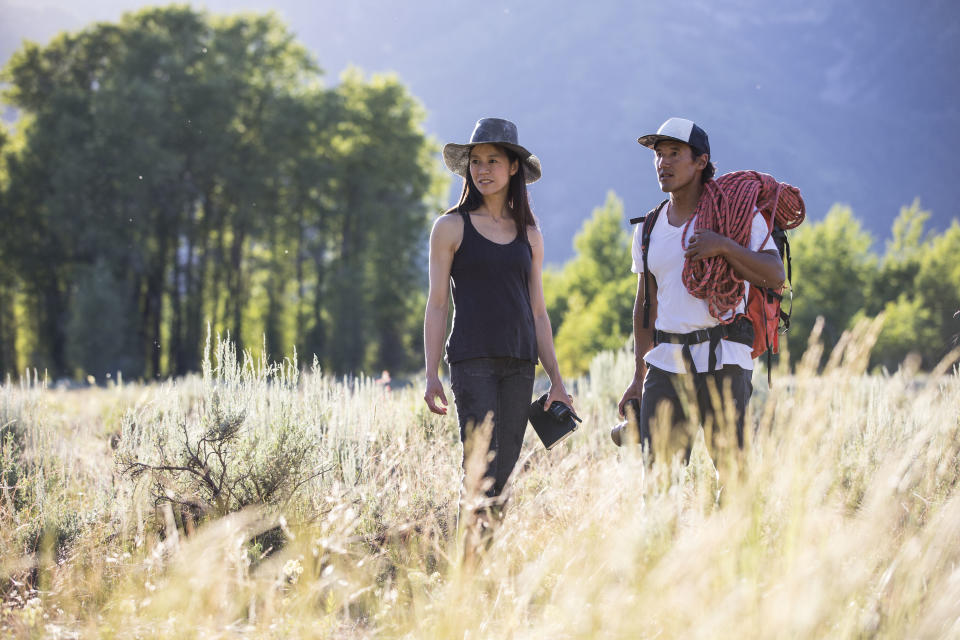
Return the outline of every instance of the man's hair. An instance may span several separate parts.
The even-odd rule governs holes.
[[[710,160],[708,154],[708,160],[706,166],[702,172],[701,177],[701,183],[704,184],[711,180],[715,176],[716,172],[716,165]],[[697,157],[704,154],[698,152],[697,148],[693,150]]]
[[[705,184],[715,176],[716,170],[716,166],[711,160],[708,152],[688,144],[687,145],[691,150],[695,162],[701,155],[707,155],[708,159],[707,163],[701,174],[701,183]]]

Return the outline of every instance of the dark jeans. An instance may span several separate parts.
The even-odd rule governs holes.
[[[495,497],[501,494],[519,457],[528,418],[528,411],[532,398],[535,364],[529,361],[510,358],[477,358],[450,364],[451,384],[457,409],[461,440],[465,444],[464,465],[468,456],[466,448],[471,430],[475,427],[481,425],[489,412],[493,413],[493,426],[488,452],[494,452],[493,458],[487,465],[485,476],[493,480],[493,484],[486,492],[487,497]]]
[[[671,373],[649,365],[644,381],[640,410],[640,437],[645,447],[651,447],[651,421],[657,418],[658,409],[666,402],[671,408],[671,422],[667,432],[672,440],[683,439],[688,459],[692,443],[685,436],[688,432],[681,427],[689,419],[681,402],[679,393],[692,382],[697,407],[703,425],[710,421],[714,427],[712,431],[715,435],[718,429],[717,425],[725,420],[724,402],[730,399],[734,404],[734,415],[738,448],[743,448],[746,411],[752,392],[752,372],[735,365],[728,365],[711,373],[679,374]],[[720,406],[715,407],[711,395],[711,379],[720,398]],[[730,396],[724,396],[728,384]],[[712,448],[713,442],[707,442],[707,446]]]

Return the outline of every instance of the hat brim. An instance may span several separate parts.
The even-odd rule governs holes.
[[[638,138],[638,143],[654,151],[657,143],[664,141],[673,141],[685,144],[698,151],[702,154],[707,152],[697,148],[690,144],[688,141],[671,136],[659,134],[650,134]]]
[[[469,165],[469,156],[471,148],[480,144],[493,144],[508,148],[515,152],[519,157],[524,166],[525,183],[530,184],[539,180],[542,175],[541,163],[539,159],[522,146],[505,142],[477,142],[479,143],[466,144],[448,143],[443,148],[442,153],[445,164],[450,171],[457,175],[466,178]]]
[[[650,134],[638,138],[638,143],[653,150],[656,144],[665,140],[669,140],[683,143],[689,145],[687,141],[671,136],[656,134]]]

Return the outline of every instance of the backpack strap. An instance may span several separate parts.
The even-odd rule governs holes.
[[[783,323],[784,330],[790,329],[790,319],[792,312],[792,264],[790,247],[786,231],[775,225],[773,231],[773,237],[785,265],[787,278],[788,287],[791,294],[791,302],[789,311],[784,311],[781,306],[780,318]]]
[[[631,224],[642,223],[641,232],[641,251],[643,268],[644,292],[643,315],[643,328],[649,328],[650,293],[649,284],[648,254],[651,234],[655,223],[665,205],[669,202],[669,199],[665,199],[654,209],[645,216],[631,219]]]

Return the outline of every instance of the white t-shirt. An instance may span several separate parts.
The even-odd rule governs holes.
[[[669,223],[666,204],[653,227],[648,250],[648,267],[657,284],[657,313],[655,328],[666,332],[683,334],[717,325],[719,321],[710,315],[707,302],[691,295],[682,281],[684,258],[682,238],[685,227],[689,236],[694,232],[696,221],[676,227]],[[643,358],[648,364],[673,373],[685,373],[687,368],[682,356],[682,345],[663,343],[652,348]],[[722,339],[716,350],[718,368],[727,365],[738,365],[747,370],[752,370],[754,366],[750,346]],[[771,240],[767,239],[768,229],[762,214],[757,211],[752,222],[750,249],[756,252],[773,245]],[[691,344],[690,350],[697,372],[708,371],[710,343]],[[641,246],[642,224],[638,224],[635,229],[632,249],[633,263],[631,268],[634,273],[642,274],[643,268]],[[726,319],[737,313],[744,313],[744,301],[728,313]],[[749,283],[745,283],[744,300],[749,290]]]

